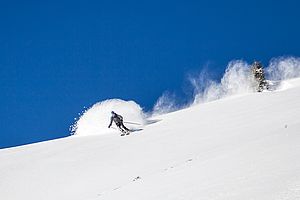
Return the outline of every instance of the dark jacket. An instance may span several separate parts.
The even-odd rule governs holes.
[[[115,113],[111,116],[111,118],[110,123],[108,127],[110,128],[110,125],[111,127],[113,120],[115,123],[118,127],[122,125],[123,123],[123,117],[122,116]]]

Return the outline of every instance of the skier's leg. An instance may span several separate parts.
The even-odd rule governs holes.
[[[122,129],[121,125],[123,124],[119,123],[116,123],[116,125],[121,132],[124,133],[126,132]]]
[[[121,125],[124,130],[129,131],[131,131],[126,127],[125,127],[123,123]]]
[[[123,136],[128,133],[120,126],[118,126],[119,129],[121,133],[121,136]]]

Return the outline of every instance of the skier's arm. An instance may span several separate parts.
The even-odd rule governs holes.
[[[113,117],[111,117],[111,119],[110,123],[108,127],[109,129],[111,126],[113,121]]]

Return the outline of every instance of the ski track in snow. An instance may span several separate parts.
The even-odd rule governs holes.
[[[167,167],[163,169],[158,170],[145,175],[146,176],[137,176],[131,180],[130,180],[126,183],[122,185],[114,187],[114,188],[107,191],[103,192],[99,194],[98,195],[98,196],[102,196],[106,195],[111,192],[121,189],[129,185],[130,184],[132,184],[137,181],[143,181],[144,177],[143,179],[142,177],[154,176],[152,175],[159,174],[168,173],[169,170],[173,170],[177,168],[178,167],[184,167],[184,166],[189,164],[194,160],[191,158],[188,159],[182,162],[174,164],[174,165]]]

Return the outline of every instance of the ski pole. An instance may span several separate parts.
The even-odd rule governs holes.
[[[128,124],[141,125],[142,125],[142,124],[134,122],[123,122],[127,124]]]

